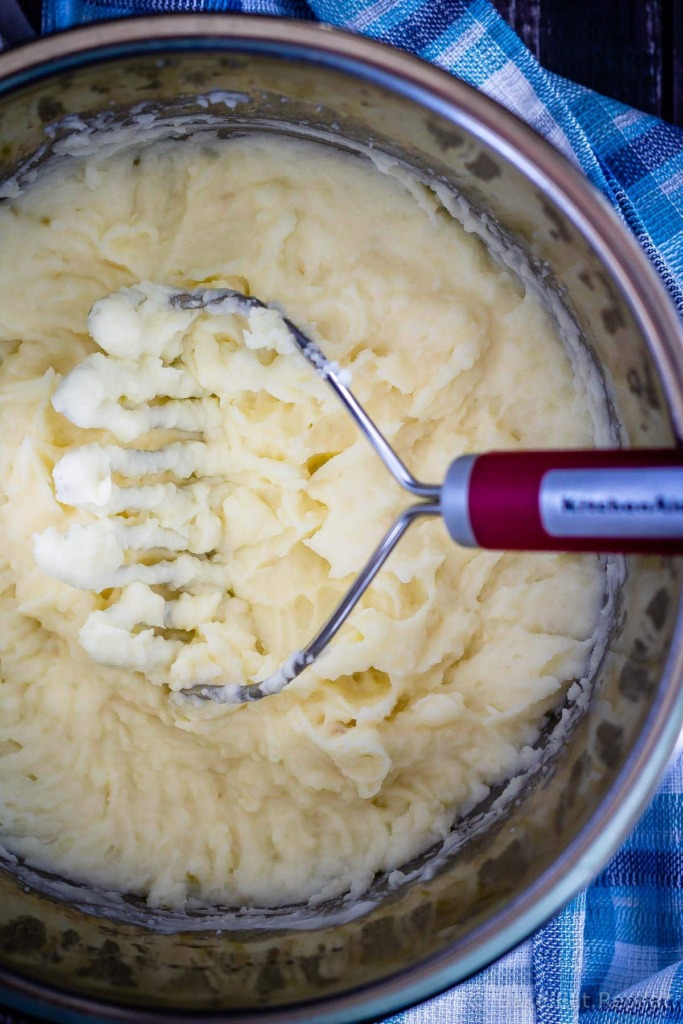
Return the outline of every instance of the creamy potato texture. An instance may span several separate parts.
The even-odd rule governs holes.
[[[312,637],[406,500],[322,381],[265,321],[249,326],[230,315],[174,319],[168,349],[151,352],[152,282],[179,288],[232,286],[280,304],[353,376],[353,388],[415,474],[438,482],[456,454],[497,448],[591,446],[596,433],[587,396],[540,302],[451,217],[431,191],[381,173],[371,163],[308,144],[253,138],[229,143],[165,144],[67,163],[0,208],[0,437],[0,660],[0,840],[15,855],[72,879],[145,896],[153,906],[274,905],[364,890],[377,872],[399,866],[447,834],[452,822],[523,765],[546,714],[585,667],[605,586],[594,557],[486,552],[456,548],[436,519],[412,527],[328,653],[279,695],[241,707],[193,706],[171,693],[191,681],[231,682],[265,678]],[[97,300],[126,287],[137,288],[127,328],[98,314],[87,318]]]

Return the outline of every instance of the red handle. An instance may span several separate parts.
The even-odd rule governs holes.
[[[496,452],[459,458],[450,467],[442,492],[443,517],[453,538],[463,545],[502,550],[537,550],[683,554],[683,450],[621,449],[617,450]]]

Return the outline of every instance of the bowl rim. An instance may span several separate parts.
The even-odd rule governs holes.
[[[433,111],[472,134],[532,181],[562,212],[601,258],[636,320],[658,368],[677,438],[683,436],[683,332],[671,300],[639,246],[601,195],[575,166],[514,114],[453,75],[391,46],[326,25],[267,16],[202,12],[163,14],[97,22],[33,41],[0,55],[0,97],[43,78],[84,64],[151,53],[204,49],[269,55],[325,65],[378,85]],[[184,1023],[218,1022],[347,1024],[384,1017],[434,996],[484,968],[526,938],[591,881],[630,830],[653,793],[675,747],[683,721],[683,609],[681,605],[665,670],[645,725],[615,781],[581,831],[549,868],[499,913],[475,928],[469,935],[399,973],[338,994],[268,1010],[183,1012]],[[0,993],[10,1005],[60,1021],[107,1020],[154,1024],[181,1019],[173,1011],[102,1003],[0,968]]]

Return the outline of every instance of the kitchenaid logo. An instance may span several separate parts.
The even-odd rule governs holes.
[[[602,499],[578,498],[564,495],[562,499],[562,511],[572,514],[635,514],[640,513],[651,514],[678,514],[683,513],[683,499],[659,495],[650,500],[620,499],[612,496]]]
[[[539,508],[542,524],[547,534],[554,537],[637,538],[660,537],[683,538],[683,467],[665,467],[653,469],[550,470],[544,476],[540,486]]]

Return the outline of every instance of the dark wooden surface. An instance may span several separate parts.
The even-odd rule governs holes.
[[[626,103],[683,126],[683,0],[493,0],[495,6],[522,38],[543,65],[549,69]]]

